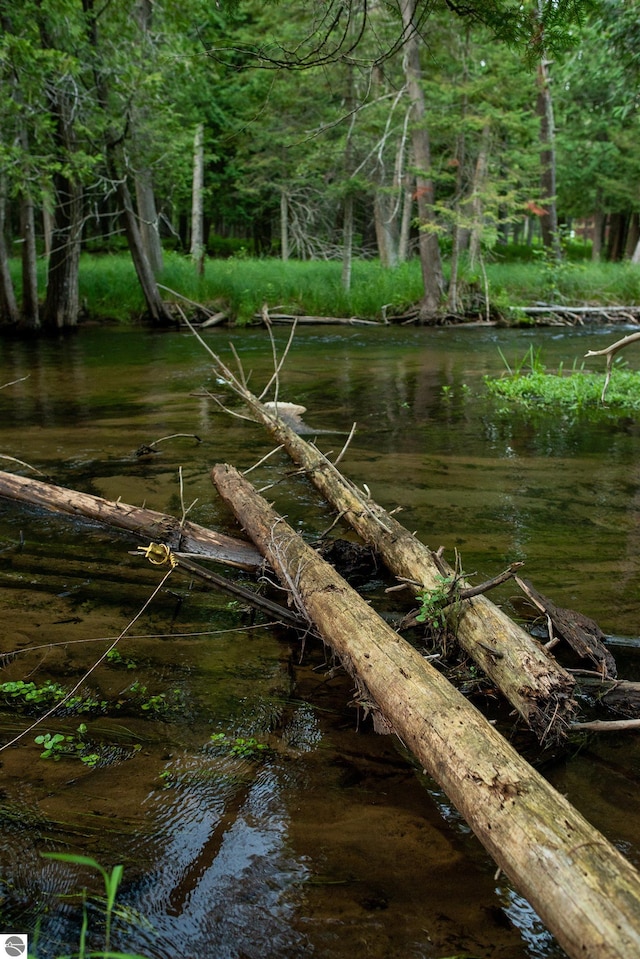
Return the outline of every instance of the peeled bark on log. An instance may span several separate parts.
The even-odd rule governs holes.
[[[485,672],[541,741],[551,741],[562,738],[575,710],[575,702],[571,699],[575,683],[573,678],[544,648],[485,596],[478,596],[460,603],[453,623],[458,643]],[[387,567],[398,577],[419,584],[415,591],[441,588],[443,571],[447,576],[454,571],[376,503],[366,498],[313,446],[307,443],[270,410],[253,398],[245,397],[253,414],[306,473],[321,493],[366,542],[377,550]],[[462,581],[461,588],[470,585]]]
[[[276,514],[236,470],[219,464],[212,472],[214,483],[294,599],[357,680],[363,697],[372,699],[384,719],[446,793],[493,858],[535,910],[571,958],[626,959],[640,955],[640,876],[623,855],[536,772],[471,704],[409,644],[393,631],[347,583]]]
[[[529,581],[516,577],[519,586],[534,605],[548,616],[557,634],[564,639],[579,656],[590,660],[604,679],[617,677],[617,668],[614,658],[604,644],[605,637],[595,621],[578,612],[556,606],[552,601],[537,591]]]
[[[88,518],[109,526],[128,531],[143,539],[157,541],[165,544],[175,551],[200,554],[226,564],[253,571],[262,565],[262,558],[251,544],[224,535],[190,522],[181,523],[174,517],[148,509],[109,500],[6,472],[0,470],[0,497],[21,501],[53,511]]]

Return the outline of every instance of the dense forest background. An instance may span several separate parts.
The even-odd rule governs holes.
[[[157,283],[167,250],[178,250],[201,268],[206,255],[340,260],[343,286],[349,289],[353,258],[376,258],[390,270],[412,256],[420,259],[423,280],[422,315],[460,308],[459,265],[535,243],[559,260],[569,237],[585,238],[595,259],[640,259],[640,142],[638,117],[640,62],[640,3],[634,0],[544,2],[405,0],[347,0],[219,3],[197,0],[0,0],[0,67],[4,95],[0,101],[0,323],[29,330],[75,326],[80,312],[78,280],[82,251],[102,254],[125,248],[130,252],[151,321],[169,320]],[[46,294],[38,290],[38,265],[46,262]]]

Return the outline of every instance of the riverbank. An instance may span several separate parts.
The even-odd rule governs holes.
[[[165,253],[164,268],[157,278],[167,299],[180,300],[193,314],[196,304],[203,304],[207,311],[200,319],[218,315],[219,321],[242,326],[259,319],[265,307],[271,313],[345,319],[355,318],[380,322],[412,322],[422,293],[420,264],[416,259],[387,270],[374,260],[353,262],[351,289],[346,292],[341,283],[341,264],[336,261],[287,261],[241,257],[207,260],[200,275],[190,258],[174,253]],[[609,308],[640,304],[640,268],[630,263],[591,262],[574,253],[575,258],[551,262],[540,253],[531,260],[495,257],[481,267],[463,266],[459,274],[459,303],[456,311],[443,311],[443,322],[493,321],[506,325],[534,325],[547,322],[543,306],[601,309],[608,320]],[[81,320],[102,320],[109,318],[123,324],[137,323],[144,317],[145,305],[130,257],[124,253],[82,255],[80,269]],[[12,264],[16,289],[20,289],[19,263]],[[45,264],[42,260],[39,282],[44,297]],[[602,314],[587,318],[602,323]],[[532,254],[524,249],[522,257]]]

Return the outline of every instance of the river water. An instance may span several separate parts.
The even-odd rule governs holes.
[[[94,858],[105,870],[125,866],[111,929],[111,948],[159,959],[281,959],[302,956],[396,959],[460,956],[523,959],[564,955],[532,911],[503,878],[445,797],[390,737],[377,736],[355,703],[353,685],[320,649],[176,571],[154,596],[164,574],[135,554],[137,541],[91,523],[0,500],[0,598],[3,634],[1,683],[34,683],[37,693],[48,680],[71,690],[124,629],[117,656],[99,665],[79,685],[85,705],[63,710],[29,729],[45,706],[0,693],[0,742],[13,744],[0,752],[0,932],[29,932],[32,954],[44,959],[79,953],[86,925],[86,950],[105,949],[104,886],[95,868],[42,856],[42,852]],[[402,506],[401,522],[452,560],[455,549],[475,582],[523,560],[527,578],[556,602],[594,617],[611,639],[622,677],[640,678],[639,608],[640,431],[634,419],[591,421],[572,415],[525,415],[487,397],[483,377],[521,360],[532,344],[551,370],[615,340],[619,330],[372,329],[331,327],[299,330],[281,376],[280,399],[302,403],[322,449],[339,451],[354,421],[358,428],[340,467],[387,509]],[[206,353],[190,334],[89,328],[65,340],[2,344],[0,453],[26,462],[57,484],[179,515],[184,503],[192,520],[239,536],[239,530],[209,481],[210,467],[224,461],[246,470],[273,446],[259,426],[222,413],[209,394],[226,399]],[[546,776],[635,863],[640,866],[640,749],[636,732],[588,738],[542,768]],[[334,514],[280,452],[250,473],[251,479],[310,542],[332,527]],[[232,340],[256,393],[271,375],[273,350],[262,329],[206,333],[209,346],[230,361]],[[391,582],[380,569],[364,585],[365,594],[392,621],[408,610],[409,601],[383,591]],[[37,735],[67,735],[63,757],[42,759]],[[166,436],[155,455],[136,456],[136,450]],[[508,604],[516,588],[506,585],[495,599]],[[35,476],[23,465],[3,459],[4,468]],[[280,350],[289,333],[275,331]],[[353,536],[337,525],[330,535]]]

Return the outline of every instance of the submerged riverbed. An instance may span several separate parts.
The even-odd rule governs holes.
[[[104,949],[104,887],[96,871],[76,863],[42,858],[42,852],[92,856],[107,870],[122,862],[125,873],[111,930],[111,948],[161,959],[182,955],[215,959],[366,956],[375,959],[464,955],[495,959],[534,959],[564,955],[523,900],[509,886],[442,793],[392,738],[376,736],[354,699],[353,683],[316,647],[176,571],[148,603],[164,574],[136,555],[136,540],[91,524],[0,500],[0,593],[3,633],[1,683],[35,684],[32,698],[0,694],[0,742],[11,742],[44,711],[43,683],[71,690],[129,623],[116,651],[79,686],[80,702],[47,719],[0,753],[0,932],[30,932],[33,955],[47,959],[78,952],[85,914],[89,949]],[[281,376],[279,399],[303,404],[322,450],[339,452],[354,421],[358,428],[340,467],[389,510],[401,505],[400,520],[433,548],[458,549],[466,572],[477,582],[523,560],[527,578],[556,602],[594,617],[609,636],[623,678],[640,679],[639,608],[640,429],[633,418],[590,422],[576,415],[526,415],[487,398],[482,377],[502,371],[500,352],[516,363],[533,344],[551,370],[612,342],[618,330],[370,329],[336,327],[300,330]],[[240,536],[208,477],[214,462],[228,462],[246,470],[273,446],[259,426],[224,414],[209,394],[228,400],[202,348],[190,334],[90,329],[61,342],[2,343],[0,453],[23,460],[60,485],[171,513]],[[632,733],[587,738],[569,755],[545,765],[544,774],[636,864],[640,866],[640,739]],[[249,475],[307,540],[314,541],[335,523],[332,511],[278,452]],[[257,393],[272,373],[271,345],[264,330],[207,332],[210,347],[231,361],[231,339]],[[383,592],[391,582],[381,570],[365,586],[367,596],[392,621],[408,610],[410,601]],[[61,734],[62,757],[43,759],[36,736]],[[165,437],[156,454],[135,455],[141,447]],[[494,598],[507,604],[516,589],[506,584]],[[30,475],[22,465],[2,460],[1,466]],[[275,331],[281,348],[289,332]],[[337,525],[330,535],[352,536]]]

